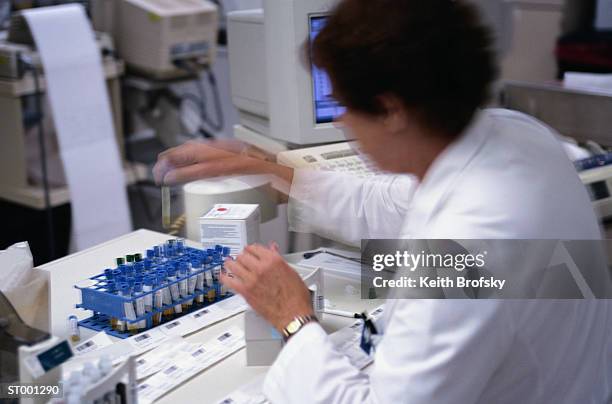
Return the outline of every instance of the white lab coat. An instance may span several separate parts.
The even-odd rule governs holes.
[[[608,301],[396,300],[388,302],[382,327],[384,335],[377,348],[373,367],[368,375],[359,371],[334,349],[323,329],[317,324],[308,325],[288,342],[267,375],[263,391],[273,403],[408,403],[414,404],[521,403],[603,403],[611,396],[612,310]],[[554,134],[545,126],[522,114],[503,110],[483,110],[462,137],[448,148],[434,163],[421,184],[409,176],[390,176],[380,180],[358,180],[337,174],[297,171],[291,193],[290,219],[294,229],[312,231],[357,245],[362,238],[479,239],[600,239],[601,233],[588,196]]]

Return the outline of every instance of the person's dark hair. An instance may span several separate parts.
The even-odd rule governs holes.
[[[326,25],[307,49],[314,64],[329,74],[337,100],[352,110],[378,115],[385,112],[378,96],[389,94],[396,96],[412,111],[416,112],[425,125],[453,136],[460,134],[469,124],[477,109],[488,100],[491,83],[496,79],[497,69],[492,34],[482,21],[477,10],[463,0],[342,0],[329,18]]]

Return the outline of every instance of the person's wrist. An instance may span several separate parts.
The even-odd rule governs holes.
[[[310,309],[306,309],[304,310],[294,311],[293,314],[289,314],[280,318],[275,324],[275,328],[281,333],[291,322],[300,317],[304,317],[315,316],[314,310]]]

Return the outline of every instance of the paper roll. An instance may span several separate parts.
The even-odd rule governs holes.
[[[132,227],[127,198],[125,178],[115,138],[109,98],[106,87],[100,51],[95,41],[94,33],[82,6],[75,4],[40,8],[24,11],[24,16],[31,31],[43,64],[49,99],[65,173],[71,196],[73,227],[73,241],[78,251],[131,231]]]

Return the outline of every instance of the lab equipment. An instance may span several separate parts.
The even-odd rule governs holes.
[[[157,78],[170,78],[186,74],[182,70],[177,68],[177,64],[186,60],[193,61],[202,66],[212,65],[215,59],[217,46],[218,15],[217,6],[210,1],[176,0],[171,1],[145,0],[97,0],[92,3],[91,10],[94,27],[98,30],[111,33],[114,37],[119,55],[130,67]]]
[[[162,216],[162,225],[164,229],[169,229],[172,223],[171,220],[171,199],[170,188],[166,186],[162,186],[161,189]]]
[[[62,340],[53,336],[45,341],[35,345],[29,346],[23,345],[19,347],[19,382],[24,383],[38,383],[48,385],[57,385],[61,376],[61,365],[66,362],[74,356],[71,347],[67,340]],[[22,398],[20,403],[39,403],[48,402],[49,396],[44,397],[26,398]]]
[[[138,254],[134,255],[132,265],[120,264],[117,269],[102,273],[74,286],[81,291],[81,302],[75,306],[94,312],[92,316],[79,322],[80,326],[98,331],[103,331],[112,336],[123,338],[138,334],[146,330],[231,296],[232,294],[221,287],[218,277],[212,277],[212,271],[222,271],[224,259],[229,256],[229,248],[219,245],[205,251],[185,246],[183,239],[172,239],[160,246],[155,246],[147,251],[146,257],[141,262]]]
[[[0,383],[23,382],[37,382],[49,385],[58,383],[61,373],[60,365],[72,355],[69,345],[65,340],[61,340],[33,327],[28,326],[21,318],[9,300],[0,292]],[[38,400],[28,399],[22,399],[23,403],[41,403],[49,400],[50,396],[40,396]],[[59,354],[55,357],[53,353]]]
[[[137,387],[135,357],[130,357],[120,365],[115,368],[112,367],[111,360],[107,357],[103,357],[96,363],[86,362],[80,370],[76,370],[72,372],[67,380],[63,380],[65,403],[116,403],[133,404],[137,403]]]
[[[199,220],[201,232],[201,241],[204,248],[210,248],[220,244],[229,247],[229,255],[234,257],[241,253],[245,246],[259,242],[260,236],[260,214],[259,205],[253,204],[217,204]]]
[[[612,217],[612,153],[596,156],[578,161],[574,163],[579,173],[580,178],[587,188],[595,209],[598,214],[604,219]]]
[[[365,155],[360,152],[358,145],[354,142],[347,143],[338,143],[327,145],[281,152],[277,156],[278,163],[292,168],[309,168],[317,170],[333,171],[342,172],[354,175],[361,178],[371,177],[379,174],[378,168]]]
[[[78,320],[76,316],[71,314],[68,318],[68,327],[70,338],[72,342],[76,342],[80,341],[80,331],[78,327]]]

